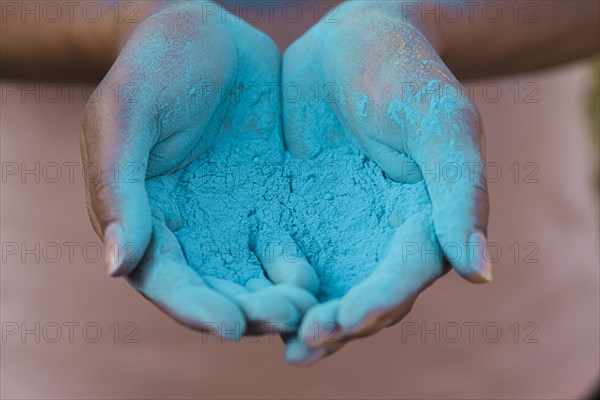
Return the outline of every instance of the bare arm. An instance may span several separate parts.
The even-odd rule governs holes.
[[[2,17],[0,32],[0,51],[1,57],[0,78],[5,79],[25,78],[32,79],[50,79],[74,81],[100,81],[113,63],[126,40],[135,27],[145,19],[165,6],[167,2],[154,0],[146,1],[103,1],[53,2],[53,6],[41,1],[23,2],[0,2]]]
[[[541,1],[463,1],[446,3],[442,1],[427,1],[400,4],[402,15],[420,29],[430,41],[452,72],[460,79],[464,79],[511,73],[549,67],[592,55],[600,50],[600,2],[593,0],[545,0]]]
[[[552,66],[590,55],[600,49],[600,2],[594,0],[494,1],[450,1],[415,1],[383,2],[379,5],[389,11],[390,6],[405,19],[420,29],[439,52],[444,61],[457,77],[462,79],[510,73]],[[142,21],[170,2],[162,0],[134,1],[75,2],[55,3],[60,5],[61,17],[56,19],[54,10],[45,6],[43,2],[18,3],[1,1],[2,21],[0,32],[0,51],[1,57],[0,78],[58,79],[99,81],[110,67],[131,31]],[[374,7],[376,2],[357,0],[368,7]]]

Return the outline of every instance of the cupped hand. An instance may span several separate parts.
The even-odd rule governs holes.
[[[125,277],[137,290],[178,321],[193,328],[217,332],[228,339],[238,339],[243,333],[262,333],[265,326],[289,326],[297,323],[304,312],[316,302],[312,294],[318,285],[315,273],[300,255],[299,262],[287,263],[278,253],[260,262],[267,275],[248,283],[231,282],[214,275],[204,277],[202,265],[193,270],[175,233],[181,226],[177,210],[152,200],[163,191],[174,190],[172,178],[227,137],[240,132],[251,137],[246,140],[271,141],[273,161],[283,158],[279,95],[268,91],[279,84],[280,56],[278,50],[269,38],[242,22],[229,17],[224,23],[219,15],[205,16],[198,5],[184,2],[163,9],[141,23],[131,35],[114,64],[87,105],[82,121],[81,138],[82,155],[85,165],[100,172],[86,182],[86,196],[90,218],[95,230],[105,243],[108,274]]]
[[[312,362],[338,349],[348,340],[373,333],[396,322],[406,314],[419,293],[442,274],[447,260],[460,275],[473,282],[491,281],[491,267],[481,254],[486,242],[488,199],[484,171],[484,143],[483,128],[475,104],[459,91],[462,87],[445,65],[433,46],[416,24],[404,17],[398,4],[391,2],[351,2],[343,4],[335,15],[337,23],[328,18],[316,25],[288,49],[283,59],[283,88],[294,86],[303,94],[302,101],[283,99],[284,132],[289,151],[297,157],[308,159],[318,157],[324,150],[349,141],[382,168],[387,177],[398,182],[412,184],[424,180],[432,208],[413,215],[398,230],[385,257],[372,275],[341,297],[316,306],[307,313],[301,325],[299,337],[288,343],[287,356],[290,361],[302,363]],[[445,255],[434,261],[421,253],[410,255],[403,250],[406,241],[421,243],[427,250]],[[325,331],[315,336],[315,327]]]

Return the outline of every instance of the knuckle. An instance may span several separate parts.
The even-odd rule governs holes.
[[[89,206],[95,214],[99,216],[105,214],[109,206],[114,203],[114,184],[109,180],[103,179],[99,179],[88,183],[90,198]]]

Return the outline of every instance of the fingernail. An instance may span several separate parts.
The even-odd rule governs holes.
[[[118,223],[111,223],[106,229],[104,233],[104,243],[106,255],[105,260],[107,272],[109,276],[117,276],[120,268],[123,263],[125,256],[125,252],[122,246],[125,244],[125,231],[122,225]]]
[[[487,242],[486,236],[480,231],[476,231],[469,237],[469,245],[472,246],[473,251],[472,256],[472,262],[471,266],[476,278],[478,282],[483,283],[492,282],[492,265],[489,260],[488,261],[484,255]]]

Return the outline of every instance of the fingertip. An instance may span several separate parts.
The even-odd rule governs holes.
[[[422,290],[438,278],[442,273],[441,251],[435,239],[431,225],[431,219],[428,212],[420,212],[409,217],[394,235],[390,242],[387,253],[375,270],[368,278],[350,290],[342,299],[336,321],[347,336],[365,336],[381,329],[388,323],[387,318],[403,314],[405,309],[416,297]]]
[[[471,234],[468,242],[474,247],[474,253],[472,261],[472,268],[475,272],[479,282],[484,283],[492,281],[492,266],[490,260],[486,257],[487,239],[483,232],[477,230]]]
[[[265,289],[273,286],[273,283],[263,276],[263,277],[249,279],[245,284],[245,288],[250,291],[257,291]]]
[[[149,244],[153,228],[153,219],[148,195],[144,184],[145,180],[141,177],[131,177],[131,183],[123,179],[112,179],[107,176],[111,174],[102,174],[98,178],[86,180],[86,193],[88,204],[88,213],[94,227],[104,243],[103,258],[106,271],[109,276],[121,276],[129,274],[135,269],[142,258]],[[99,173],[104,170],[99,167]],[[97,165],[105,165],[101,163]]]
[[[124,246],[127,242],[125,230],[122,224],[118,222],[113,222],[105,229],[103,238],[105,253],[105,264],[108,276],[117,277],[124,275],[130,272],[128,266],[124,265],[125,257],[125,253]]]
[[[479,230],[475,230],[469,237],[462,247],[463,257],[455,257],[451,254],[446,254],[450,262],[461,276],[465,279],[473,283],[490,283],[493,278],[492,272],[493,268],[491,262],[487,256],[487,239],[484,233]]]
[[[327,352],[327,348],[311,348],[307,346],[302,342],[297,340],[298,341],[292,341],[287,344],[285,350],[285,358],[291,365],[302,367],[307,367],[313,364],[317,361],[325,356]]]
[[[408,313],[424,284],[420,276],[417,277],[417,282],[409,282],[414,279],[410,274],[400,275],[383,272],[378,272],[350,291],[342,300],[337,317],[337,323],[345,337],[361,337],[368,336],[394,323]]]
[[[272,260],[263,260],[263,266],[269,278],[275,283],[289,284],[306,290],[314,295],[318,292],[320,284],[319,279],[315,271],[303,254],[297,249],[298,254],[293,257],[289,255],[278,255]]]
[[[177,291],[170,294],[162,305],[177,321],[187,326],[203,331],[215,332],[223,339],[231,341],[239,341],[243,335],[246,329],[246,324],[244,316],[241,310],[233,301],[222,295],[207,287],[190,286],[178,288]]]
[[[389,298],[393,291],[390,279],[374,275],[354,288],[344,296],[340,304],[337,316],[337,323],[345,335],[354,335],[364,331],[368,330],[376,324],[379,316],[382,313],[386,303],[389,303]]]
[[[396,182],[407,184],[414,184],[423,180],[422,172],[419,167],[412,158],[408,155],[380,142],[371,140],[366,143],[368,151],[375,162],[381,169],[385,173],[386,177]]]
[[[343,333],[337,324],[336,319],[340,304],[340,300],[336,299],[315,306],[308,311],[303,318],[301,326],[299,330],[299,338],[307,347],[318,347],[326,343],[330,343],[338,341],[343,338]]]
[[[237,296],[236,300],[248,321],[255,322],[269,326],[271,331],[277,332],[282,331],[287,331],[292,327],[297,327],[298,323],[301,319],[301,315],[290,299],[276,292],[272,294],[268,287],[267,289],[256,292],[245,293]]]
[[[153,225],[150,209],[148,202],[147,197],[143,197],[141,201],[138,205],[140,209],[134,212],[128,209],[119,213],[117,218],[111,218],[107,220],[110,221],[104,230],[103,238],[105,255],[104,256],[105,267],[108,275],[112,277],[117,277],[126,275],[130,273],[136,268],[143,257],[149,244],[152,235]],[[118,213],[113,210],[113,215]],[[106,224],[101,221],[101,225]]]
[[[346,343],[345,341],[333,343],[328,345],[312,348],[299,341],[293,341],[286,344],[285,357],[288,362],[293,365],[303,367],[308,367],[314,364],[318,361],[340,350]]]
[[[493,280],[492,268],[492,264],[488,261],[486,260],[482,268],[480,275],[483,280],[482,283],[491,283]]]
[[[203,279],[212,289],[221,294],[231,299],[233,299],[240,294],[248,292],[248,289],[234,282],[227,280],[210,276],[204,276]]]
[[[318,293],[319,288],[320,284],[318,276],[314,270],[307,261],[303,261],[294,270],[290,272],[288,279],[289,284],[303,289],[313,294],[314,295]]]
[[[277,293],[291,301],[301,314],[305,313],[319,302],[314,295],[308,291],[299,287],[289,284],[278,284],[264,289],[271,293]]]

